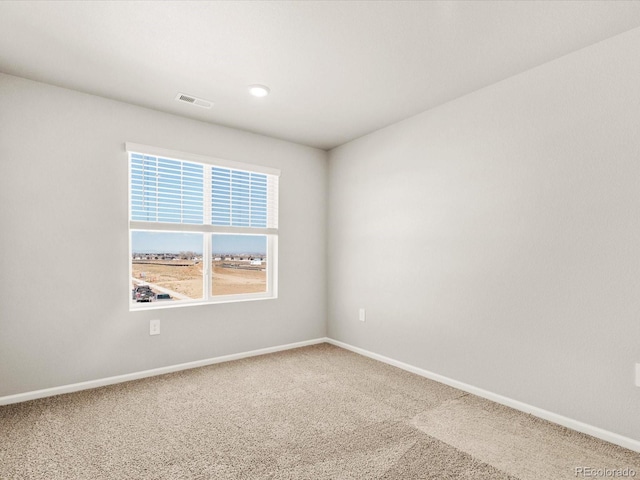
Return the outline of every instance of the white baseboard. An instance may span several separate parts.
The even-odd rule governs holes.
[[[334,345],[447,385],[566,427],[592,436],[640,453],[640,441],[633,439],[527,404],[408,364],[326,337],[315,339],[201,360],[94,380],[0,397],[0,405],[5,405],[110,385],[153,376],[256,356],[323,343],[329,343]]]
[[[617,434],[546,410],[482,389],[417,367],[338,341],[328,338],[326,342],[334,345],[399,368],[478,396],[560,425],[592,436],[640,453],[640,441]]]
[[[115,384],[194,368],[261,355],[327,342],[326,337],[316,339],[260,349],[251,351],[217,357],[174,365],[105,378],[77,383],[22,393],[0,397],[0,405],[5,405],[58,395]]]

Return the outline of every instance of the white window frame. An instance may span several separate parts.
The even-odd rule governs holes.
[[[130,311],[181,307],[197,305],[226,303],[270,299],[276,299],[278,295],[278,226],[278,204],[277,181],[281,171],[274,168],[215,158],[196,154],[165,149],[136,143],[125,142],[128,161],[128,205],[129,227],[129,285],[133,275],[132,266],[132,232],[136,231],[174,233],[198,233],[203,235],[203,299],[137,303],[131,302],[131,290],[127,289]],[[147,155],[166,159],[199,163],[205,167],[204,178],[211,178],[211,168],[219,167],[269,175],[275,177],[276,187],[275,204],[268,207],[274,210],[270,214],[275,217],[275,226],[267,227],[237,227],[206,224],[192,224],[153,222],[131,220],[132,207],[131,202],[131,154]],[[266,268],[267,292],[224,295],[212,295],[213,274],[211,266],[213,256],[212,247],[212,234],[255,235],[266,236],[267,245],[266,250],[267,263]],[[211,218],[211,186],[209,181],[209,189],[205,188],[204,201],[204,214],[205,222]]]

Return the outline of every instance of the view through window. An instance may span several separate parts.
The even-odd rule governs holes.
[[[222,235],[214,234],[212,240],[213,255],[212,262],[212,295],[221,295],[255,293],[262,293],[267,291],[267,278],[266,274],[267,260],[267,236],[241,235]]]

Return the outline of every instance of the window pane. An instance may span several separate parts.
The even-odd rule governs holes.
[[[203,298],[203,235],[198,233],[178,233],[138,231],[132,231],[132,245],[131,260],[132,264],[131,295],[132,303],[181,301]]]
[[[238,235],[212,234],[212,295],[224,295],[254,293],[267,292],[267,235]]]

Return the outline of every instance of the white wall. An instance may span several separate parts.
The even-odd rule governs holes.
[[[328,321],[330,337],[528,404],[632,438],[640,439],[640,388],[634,387],[634,364],[640,361],[640,88],[640,30],[635,30],[559,59],[359,139],[331,151],[329,165]],[[358,307],[367,308],[367,321],[358,322]]]
[[[327,154],[323,151],[187,119],[10,76],[0,76],[0,396],[24,392],[326,336],[325,243]],[[274,167],[282,170],[280,182],[279,299],[271,300],[136,312],[128,312],[128,268],[127,156],[123,148],[126,141]],[[161,335],[149,337],[147,324],[152,317],[161,319]]]

